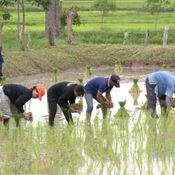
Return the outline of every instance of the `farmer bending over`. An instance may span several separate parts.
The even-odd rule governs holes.
[[[160,104],[160,106],[165,108],[168,113],[170,114],[175,112],[172,107],[171,100],[172,96],[175,91],[175,73],[166,71],[157,71],[159,72],[154,72],[148,75],[148,76],[146,79],[146,86],[148,105],[148,109],[149,107],[152,111],[152,117],[157,117],[156,110],[156,105],[157,99],[159,100]]]
[[[111,97],[110,92],[113,87],[113,86],[118,87],[120,87],[120,78],[119,76],[114,74],[107,78],[103,77],[97,77],[89,81],[85,86],[85,97],[87,105],[86,116],[88,121],[90,121],[92,110],[93,112],[93,98],[98,102],[101,104],[102,114],[103,112],[103,118],[106,118],[107,112],[107,108],[111,108],[113,107],[113,103]],[[106,93],[106,98],[102,95],[105,91]]]
[[[32,98],[38,98],[41,102],[42,95],[43,97],[45,93],[45,89],[44,87],[40,87],[34,86],[33,88],[29,89],[26,87],[21,85],[15,84],[7,84],[1,87],[0,88],[0,106],[2,114],[2,118],[5,125],[8,124],[10,116],[13,114],[20,113],[22,113],[24,118],[28,120],[28,119],[32,118],[32,113],[30,112],[26,113],[23,108],[23,105]]]
[[[54,126],[54,120],[57,110],[57,104],[59,105],[68,123],[73,123],[72,115],[71,112],[75,112],[79,113],[80,111],[79,109],[75,109],[71,107],[70,108],[70,104],[75,104],[75,101],[76,97],[85,95],[84,94],[84,87],[81,85],[76,84],[72,84],[66,81],[64,81],[51,86],[48,90],[47,96],[48,98],[49,116],[49,124],[50,126]]]

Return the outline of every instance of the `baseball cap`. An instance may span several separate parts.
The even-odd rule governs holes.
[[[120,87],[120,77],[118,75],[114,74],[112,76],[111,74],[111,79],[114,84],[115,87]]]

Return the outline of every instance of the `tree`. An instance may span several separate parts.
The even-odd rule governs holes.
[[[42,9],[47,9],[50,4],[51,0],[0,0],[0,6],[1,8],[4,7],[6,11],[6,14],[5,12],[4,17],[8,18],[10,17],[10,13],[8,12],[8,8],[6,7],[10,6],[16,9],[17,9],[17,31],[18,39],[20,44],[21,50],[25,50],[25,42],[24,38],[25,34],[25,3],[28,2],[33,3],[31,4],[41,6],[44,8]],[[22,13],[22,15],[21,15],[20,15],[21,11]],[[21,17],[22,16],[22,17],[22,21],[21,18]]]
[[[80,17],[78,11],[79,10],[77,6],[73,6],[67,11],[63,11],[65,12],[61,13],[61,24],[62,26],[66,26],[67,40],[68,44],[74,44],[74,40],[72,32],[72,26],[75,25],[79,25],[81,24]]]
[[[46,36],[47,36],[49,40],[49,44],[52,46],[55,45],[55,38],[58,38],[60,33],[60,18],[61,20],[60,13],[61,9],[60,8],[60,0],[51,0],[51,3],[45,13],[45,26]]]
[[[102,12],[101,17],[101,21],[103,24],[104,20],[104,16],[110,11],[116,10],[116,4],[115,0],[95,0],[94,4],[94,8],[97,10],[101,11]]]

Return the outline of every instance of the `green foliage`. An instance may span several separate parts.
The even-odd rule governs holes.
[[[2,14],[3,21],[4,20],[10,20],[11,14],[8,12],[6,12]]]
[[[116,9],[116,2],[113,0],[95,0],[94,3],[94,8],[97,10],[105,12],[104,13],[108,11],[111,11]]]
[[[31,5],[35,5],[40,6],[45,10],[47,10],[51,4],[52,0],[26,0],[31,3],[33,4]]]
[[[74,25],[80,25],[81,23],[80,16],[78,12],[79,10],[78,6],[72,6],[71,8],[66,11],[64,9],[64,11],[61,15],[61,25],[64,26],[66,25],[67,15],[68,12],[71,11],[74,13],[73,22]]]

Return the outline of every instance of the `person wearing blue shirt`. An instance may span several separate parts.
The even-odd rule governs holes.
[[[157,71],[157,72],[150,73],[146,79],[146,89],[147,93],[148,107],[152,109],[152,116],[156,116],[156,108],[157,98],[160,102],[161,107],[165,107],[167,110],[167,111],[171,113],[173,111],[172,109],[171,100],[172,96],[175,91],[175,73],[167,71]]]
[[[113,86],[118,87],[120,87],[120,77],[117,75],[114,74],[107,78],[103,77],[97,77],[90,80],[85,86],[85,98],[87,105],[86,116],[88,121],[90,121],[92,110],[93,112],[93,98],[98,102],[101,104],[102,114],[103,112],[103,118],[106,118],[107,112],[107,108],[111,108],[113,107],[113,103],[111,97],[110,92],[113,87]],[[103,93],[106,93],[106,99],[103,95]]]

